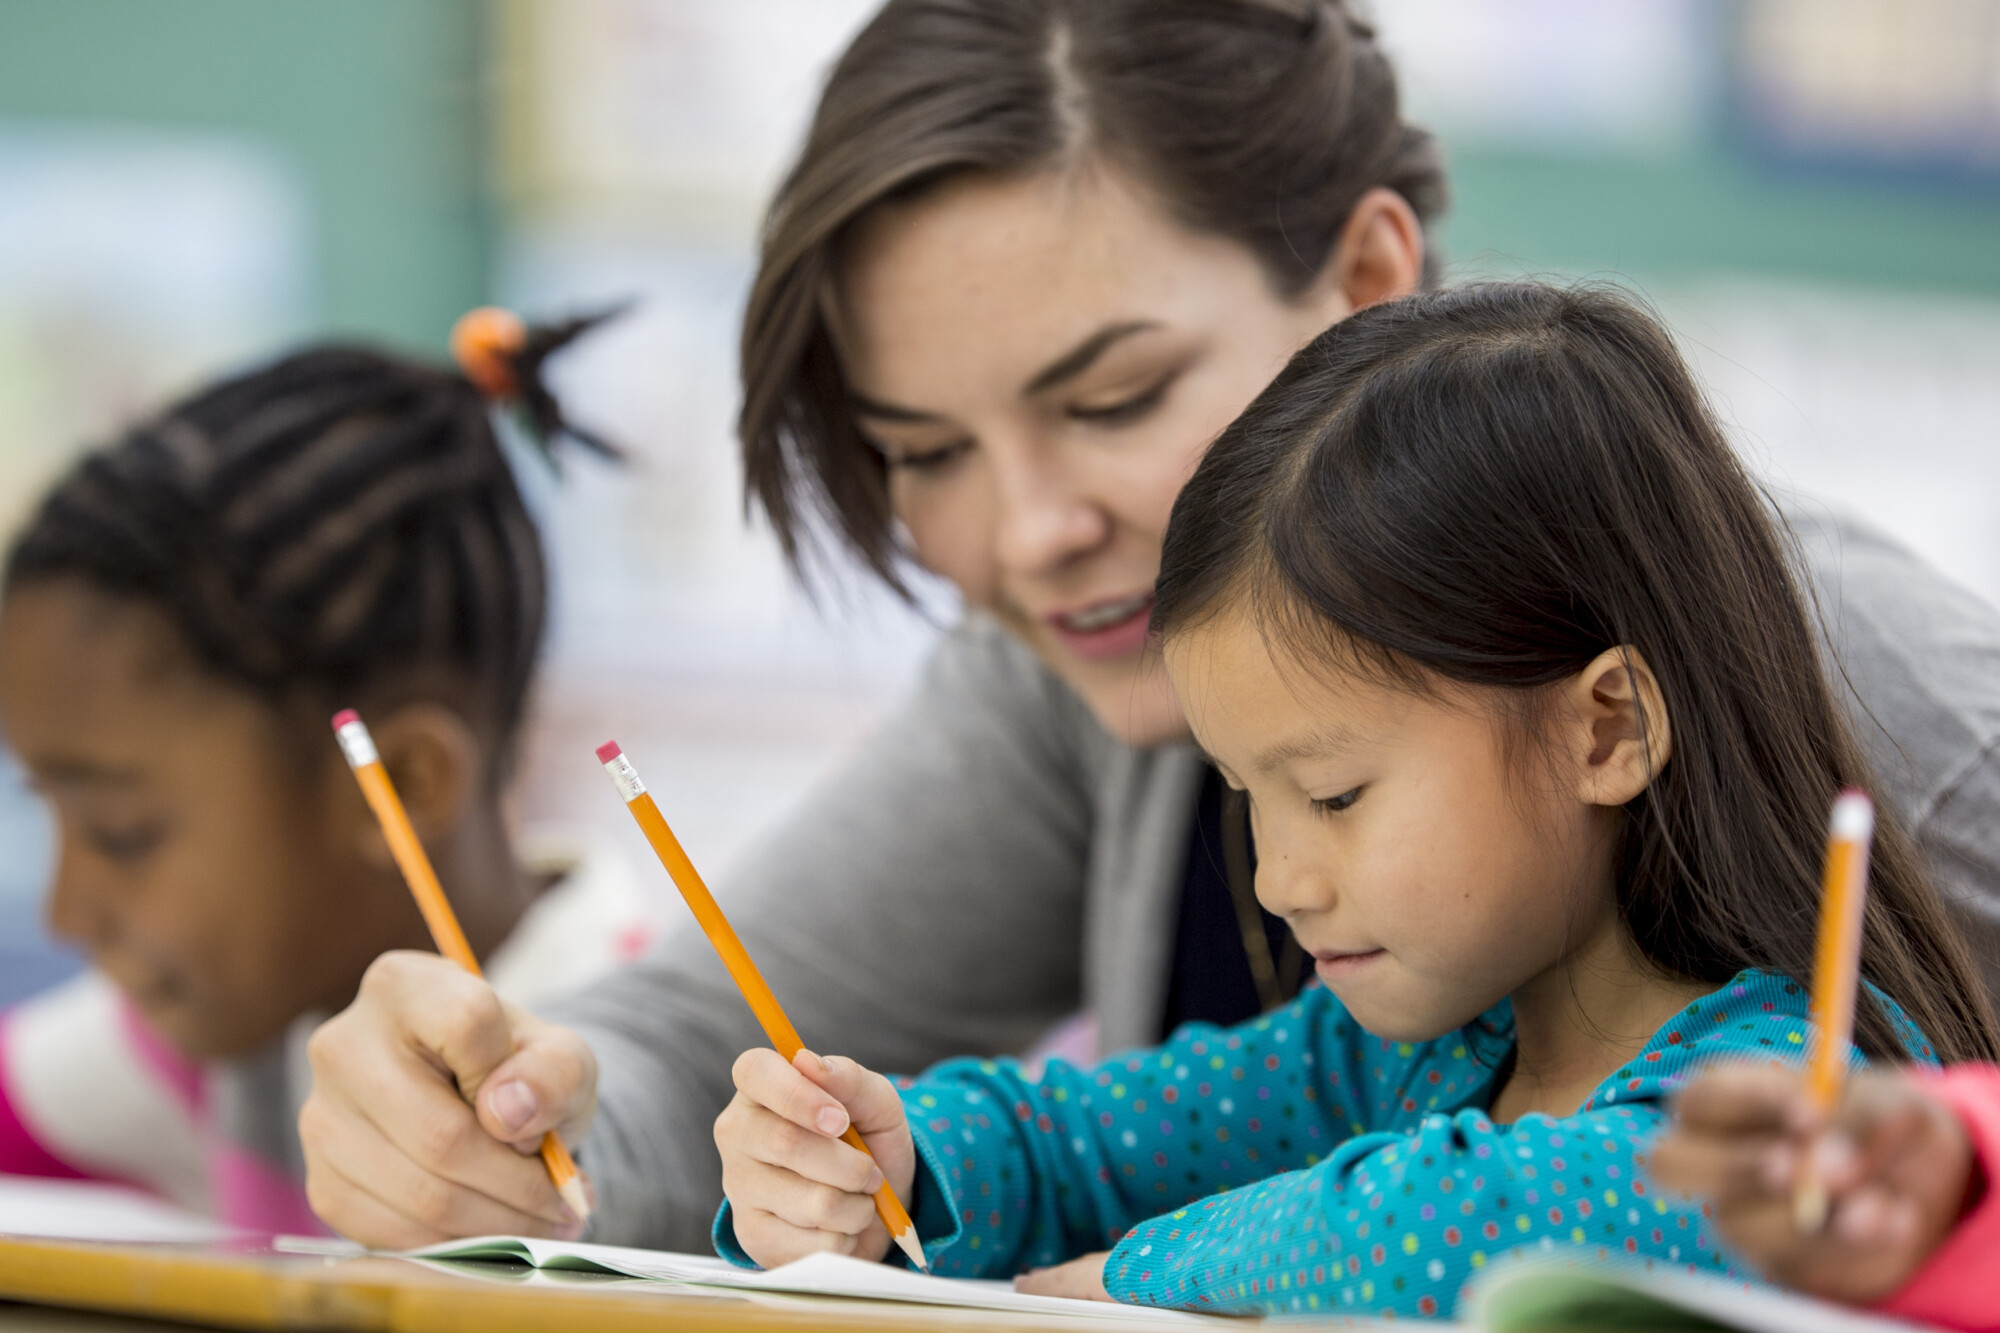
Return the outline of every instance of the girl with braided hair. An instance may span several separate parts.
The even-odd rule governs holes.
[[[80,462],[48,495],[10,552],[0,606],[0,728],[54,810],[61,851],[45,909],[51,928],[90,956],[89,973],[0,1017],[0,1172],[124,1179],[227,1222],[263,1230],[318,1230],[304,1197],[296,1118],[306,1091],[305,1041],[316,1021],[350,1002],[368,965],[386,949],[427,947],[425,929],[326,727],[326,716],[348,703],[362,709],[467,932],[502,997],[523,1005],[587,980],[641,947],[654,925],[648,900],[618,865],[557,846],[525,856],[512,843],[501,806],[544,625],[547,581],[542,549],[491,418],[494,399],[518,404],[528,438],[546,455],[566,438],[603,453],[609,446],[570,426],[540,381],[540,362],[595,321],[530,331],[504,311],[469,315],[454,336],[464,373],[357,346],[319,345],[201,389]]]

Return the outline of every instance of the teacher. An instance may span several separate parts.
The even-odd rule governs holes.
[[[799,161],[773,203],[743,331],[741,435],[746,482],[795,564],[845,553],[897,588],[918,568],[954,583],[967,612],[882,732],[733,875],[725,897],[737,928],[813,1048],[912,1072],[946,1055],[1023,1051],[1070,1013],[1087,1012],[1101,1050],[1151,1042],[1182,1021],[1236,1022],[1290,998],[1308,972],[1281,924],[1256,907],[1246,814],[1200,758],[1145,631],[1171,502],[1209,442],[1313,335],[1361,306],[1411,293],[1436,275],[1425,231],[1446,197],[1433,140],[1400,118],[1394,73],[1369,28],[1338,4],[1305,0],[890,0],[834,68]],[[477,1233],[576,1234],[532,1150],[549,1127],[575,1142],[598,1195],[593,1240],[702,1249],[721,1189],[710,1126],[731,1095],[732,1061],[764,1039],[703,937],[686,930],[649,959],[540,1017],[506,1007],[481,983],[431,955],[387,954],[311,1045],[317,1082],[301,1117],[313,1207],[341,1232],[395,1248]],[[1821,513],[1787,512],[1887,796],[1924,846],[1990,967],[2000,893],[2000,618],[1888,542]]]

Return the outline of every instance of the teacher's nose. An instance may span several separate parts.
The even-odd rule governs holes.
[[[1020,450],[1012,457],[996,460],[998,519],[996,528],[997,560],[1008,572],[1033,575],[1056,571],[1107,546],[1115,524],[1108,506],[1078,483],[1059,458],[1042,457],[1039,450]]]

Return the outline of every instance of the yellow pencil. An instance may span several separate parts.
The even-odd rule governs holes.
[[[616,742],[608,742],[595,751],[631,812],[780,1055],[790,1062],[804,1046],[801,1039],[657,807],[639,776]],[[928,1271],[928,1263],[910,1217],[891,1186],[886,1182],[873,1194],[877,1211],[895,1242],[918,1267]],[[851,1123],[840,1138],[851,1146],[867,1154],[866,1143]]]
[[[1809,1017],[1814,1030],[1807,1077],[1808,1096],[1821,1116],[1829,1115],[1838,1103],[1848,1063],[1858,985],[1868,864],[1874,823],[1873,804],[1865,793],[1849,788],[1836,799],[1831,816]],[[1807,1154],[1794,1196],[1794,1221],[1800,1232],[1815,1233],[1825,1224],[1829,1200]]]
[[[336,713],[331,722],[342,750],[402,872],[439,952],[477,977],[483,972],[460,926],[366,728],[356,712],[350,709]],[[581,1220],[591,1213],[577,1167],[559,1137],[552,1131],[545,1135],[539,1148],[542,1159],[563,1200]]]

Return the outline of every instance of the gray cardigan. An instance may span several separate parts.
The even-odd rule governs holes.
[[[1203,768],[1191,745],[1136,749],[1110,737],[1074,694],[993,621],[974,615],[938,647],[913,694],[845,771],[823,786],[723,887],[725,909],[810,1046],[890,1071],[915,1071],[952,1054],[1018,1052],[1079,1007],[1094,1013],[1103,1050],[1150,1043],[1159,1038],[1182,874]],[[2000,615],[1879,535],[1816,510],[1788,511],[1838,662],[1860,697],[1856,720],[1887,797],[1904,815],[1970,929],[1992,986],[2000,979],[2000,675]],[[652,957],[547,1011],[585,1034],[600,1060],[599,1114],[581,1149],[600,1195],[593,1240],[701,1250],[721,1191],[710,1126],[729,1096],[733,1058],[765,1040],[701,933],[677,931]]]

